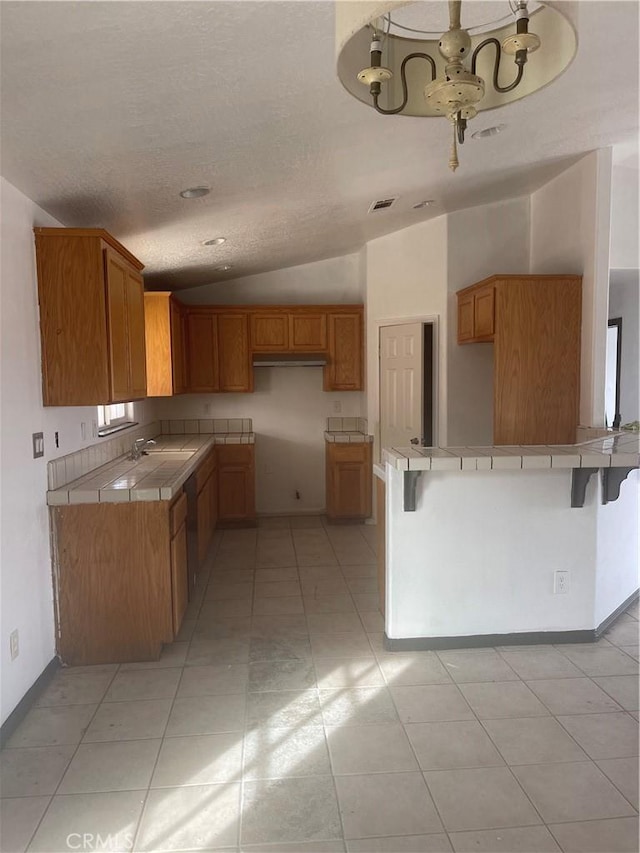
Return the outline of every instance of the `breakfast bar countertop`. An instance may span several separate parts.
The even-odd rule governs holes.
[[[122,503],[136,501],[172,500],[179,492],[186,481],[216,444],[255,444],[254,432],[241,433],[189,434],[159,435],[154,440],[155,444],[149,445],[139,460],[133,460],[126,454],[56,489],[47,491],[47,505],[52,506],[94,503]]]
[[[580,443],[566,445],[438,447],[416,447],[389,448],[382,451],[383,460],[397,470],[412,471],[432,471],[522,469],[556,469],[626,467],[632,468],[640,466],[640,437],[637,432],[619,431]]]

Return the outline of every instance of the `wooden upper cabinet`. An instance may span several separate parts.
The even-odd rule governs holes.
[[[251,313],[251,349],[255,352],[272,352],[287,351],[289,347],[289,325],[287,313],[282,311],[265,311]]]
[[[147,396],[170,396],[184,393],[186,388],[184,344],[184,313],[182,307],[169,292],[150,292],[144,294],[144,305],[147,377]]]
[[[458,343],[466,343],[489,342],[493,341],[495,328],[495,285],[491,283],[486,285],[475,285],[457,293],[458,311],[458,332],[457,339]]]
[[[209,311],[194,311],[188,310],[186,316],[186,346],[187,384],[189,392],[219,392],[219,372],[217,326],[217,315]]]
[[[140,399],[146,395],[146,377],[142,269],[143,265],[109,234],[101,229],[35,228],[42,352],[43,402],[45,406],[98,405]]]
[[[253,390],[253,374],[250,360],[249,345],[249,327],[247,314],[242,313],[220,313],[217,315],[218,333],[219,390],[223,392],[249,392]]]
[[[289,347],[292,352],[324,352],[327,348],[327,318],[326,313],[316,313],[289,314]]]
[[[499,445],[574,444],[579,411],[581,327],[581,277],[569,275],[506,275],[492,277],[460,292],[458,296],[459,342],[494,341],[493,392],[493,443]],[[467,339],[467,300],[474,299],[473,336]]]
[[[358,391],[363,389],[363,314],[361,310],[353,313],[332,313],[328,315],[328,362],[324,370],[324,391]]]

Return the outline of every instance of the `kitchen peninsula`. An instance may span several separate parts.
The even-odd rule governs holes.
[[[518,447],[421,448],[384,449],[384,466],[373,466],[378,478],[385,481],[386,569],[385,600],[387,645],[391,649],[445,648],[503,643],[578,642],[593,640],[622,605],[637,592],[638,528],[638,467],[640,463],[640,441],[637,434],[621,432],[574,445]]]

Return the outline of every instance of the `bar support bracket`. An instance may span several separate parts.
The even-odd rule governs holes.
[[[416,512],[416,495],[417,483],[422,471],[404,471],[404,483],[403,510],[406,512]]]
[[[571,496],[571,507],[576,508],[583,507],[584,505],[587,485],[592,475],[598,471],[598,468],[593,468],[586,467],[582,468],[572,468]]]
[[[630,467],[608,467],[602,469],[602,503],[605,504],[615,501],[619,497],[621,485],[631,471],[637,469],[637,465]]]

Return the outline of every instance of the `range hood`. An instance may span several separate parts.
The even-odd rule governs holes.
[[[326,365],[327,361],[326,353],[302,353],[257,353],[253,355],[252,363],[254,367],[322,367]]]

